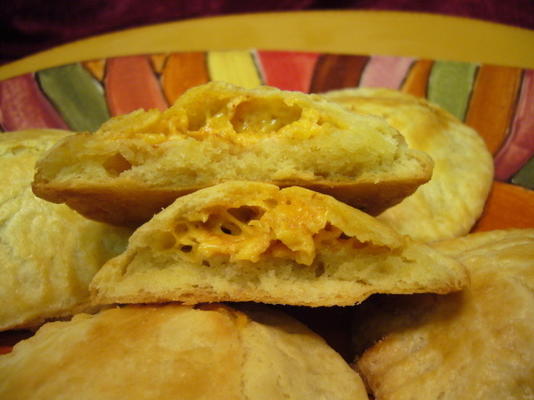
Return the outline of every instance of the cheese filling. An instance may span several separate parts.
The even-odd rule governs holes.
[[[189,104],[185,107],[173,106],[163,112],[156,110],[138,110],[126,115],[115,117],[104,124],[96,133],[105,135],[107,140],[128,139],[141,139],[151,145],[157,145],[178,136],[186,136],[201,140],[215,136],[233,143],[243,145],[256,142],[267,135],[282,135],[301,140],[317,134],[333,130],[337,125],[317,109],[291,104],[287,104],[281,99],[265,99],[251,98],[241,95],[223,102],[213,100],[211,104]]]
[[[220,208],[205,210],[194,219],[178,221],[164,241],[159,241],[160,248],[164,250],[177,250],[183,258],[199,264],[216,256],[226,256],[231,261],[243,261],[258,262],[265,256],[292,260],[302,265],[311,265],[316,257],[318,247],[335,246],[350,246],[358,248],[365,245],[353,237],[349,237],[328,221],[327,209],[317,204],[307,204],[295,199],[284,198],[280,201],[268,201],[261,205]]]

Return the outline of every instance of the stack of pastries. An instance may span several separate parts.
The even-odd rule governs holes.
[[[527,375],[533,371],[532,325],[526,315],[532,312],[532,231],[517,231],[465,236],[480,215],[492,181],[492,159],[478,135],[444,111],[420,99],[388,90],[355,90],[309,95],[266,87],[244,89],[217,81],[190,89],[167,110],[138,111],[110,119],[95,133],[19,132],[4,134],[2,161],[26,171],[8,182],[1,206],[5,222],[0,237],[18,235],[22,239],[0,248],[3,266],[12,281],[0,287],[0,300],[12,314],[0,314],[1,328],[38,326],[45,320],[75,315],[69,320],[44,323],[32,338],[19,342],[10,353],[0,357],[0,398],[21,399],[79,398],[182,399],[367,399],[369,391],[376,399],[417,398],[489,398],[475,395],[495,383],[501,397],[532,394],[534,388]],[[319,336],[274,305],[317,307],[354,306],[354,348],[359,350],[353,368]],[[476,330],[505,329],[514,335],[491,333],[492,343],[469,355],[483,363],[497,347],[528,347],[511,361],[496,363],[485,373],[453,374],[458,355],[473,339],[462,339],[476,318]],[[502,302],[483,308],[485,284],[504,296],[509,284],[522,281],[512,299],[517,317],[508,325]],[[393,318],[375,303],[383,296],[417,304],[402,311],[403,318]],[[20,249],[42,242],[37,230],[58,232],[46,245],[23,254]],[[502,367],[511,371],[505,384],[486,377]],[[424,393],[403,388],[416,378],[427,381]],[[425,357],[421,350],[434,344],[447,355]],[[491,249],[491,257],[483,255],[490,242],[502,240],[513,244]],[[423,341],[416,329],[440,332]],[[27,292],[44,294],[30,305]],[[22,318],[24,308],[33,310]],[[502,271],[495,260],[503,260]]]

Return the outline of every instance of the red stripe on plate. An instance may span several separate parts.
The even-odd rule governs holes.
[[[366,65],[369,60],[369,56],[353,55],[340,55],[324,54],[319,57],[316,65],[310,87],[310,92],[317,93],[326,92],[332,90],[358,86],[360,81],[361,75]]]
[[[360,83],[360,87],[379,87],[393,89],[399,89],[415,59],[411,58],[405,57],[381,56],[373,56],[369,61],[362,75]]]
[[[37,128],[47,128],[68,129],[67,125],[40,90],[32,74],[27,74],[0,82],[0,122],[6,131],[10,131]]]
[[[520,169],[534,154],[534,70],[525,70],[523,76],[523,80],[519,99],[514,119],[511,128],[511,132],[502,148],[500,149],[495,158],[495,177],[497,180],[506,181]]]
[[[319,53],[299,52],[269,51],[258,51],[258,58],[263,75],[265,84],[285,90],[290,90],[308,92],[310,88],[311,80],[316,63],[319,56]]]

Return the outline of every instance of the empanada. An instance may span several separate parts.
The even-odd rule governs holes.
[[[389,299],[382,299],[382,304],[365,318],[357,319],[357,330],[367,335],[371,331],[387,333],[383,339],[366,351],[358,361],[357,366],[377,400],[424,400],[454,400],[459,399],[482,400],[517,400],[534,398],[534,230],[493,231],[475,234],[435,244],[436,249],[463,262],[470,272],[471,286],[462,292],[443,296],[399,296]]]
[[[30,130],[15,132],[5,132],[0,135],[0,330],[34,326],[46,319],[71,315],[74,311],[89,308],[88,285],[96,271],[111,257],[120,253],[126,246],[130,230],[110,226],[85,219],[65,205],[52,204],[34,196],[31,189],[35,162],[49,147],[72,132],[53,130]]]
[[[438,106],[430,103],[426,100],[393,90],[372,88],[336,90],[325,94],[326,99],[337,102],[354,112],[380,116],[384,118],[404,136],[409,146],[425,152],[431,156],[434,161],[434,168],[431,180],[417,189],[415,193],[380,215],[379,219],[387,223],[401,233],[421,241],[430,241],[441,240],[463,235],[468,232],[481,214],[492,183],[493,175],[493,160],[484,142],[478,133]]]
[[[303,400],[315,399],[364,400],[367,396],[361,379],[325,341],[288,316],[268,310],[249,310],[239,311],[217,305],[196,309],[172,304],[162,306],[133,306],[106,310],[93,316],[85,314],[75,316],[72,321],[47,323],[33,337],[18,343],[10,354],[0,356],[0,398],[14,400],[48,400],[52,399],[103,400],[173,400],[177,399],[258,400],[286,399]]]
[[[405,293],[428,292],[445,293],[462,289],[469,281],[462,265],[426,246],[411,241],[372,217],[329,196],[299,187],[280,189],[275,185],[250,182],[227,182],[181,197],[134,232],[124,253],[106,263],[91,283],[92,296],[97,303],[141,303],[179,301],[188,304],[224,301],[251,301],[268,303],[315,306],[348,305],[360,302],[373,293]]]
[[[304,186],[328,194],[372,214],[376,214],[399,202],[432,176],[432,161],[425,153],[409,149],[401,135],[381,118],[354,114],[317,96],[265,87],[245,89],[219,82],[212,82],[189,90],[170,108],[162,112],[158,110],[139,111],[110,119],[96,133],[81,133],[67,138],[39,162],[33,188],[37,195],[50,201],[67,204],[89,218],[121,225],[138,225],[147,221],[157,212],[180,196],[205,187],[230,180],[260,181],[285,186]]]

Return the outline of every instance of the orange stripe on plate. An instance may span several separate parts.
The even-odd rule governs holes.
[[[518,92],[521,80],[521,69],[510,67],[487,65],[482,65],[479,69],[466,118],[466,123],[478,131],[485,141],[489,150],[493,155],[500,148],[505,138],[512,119],[517,99]]]
[[[162,85],[164,93],[167,99],[172,104],[184,92],[191,87],[206,83],[209,79],[206,63],[206,57],[205,53],[197,52],[190,52],[186,53],[176,53],[169,56],[162,72]]]
[[[521,187],[500,182],[494,182],[492,189],[487,200],[483,214],[473,229],[474,232],[499,229],[518,228],[534,228],[534,191],[529,190]]]
[[[427,97],[428,83],[429,78],[432,68],[433,64],[433,60],[417,60],[412,66],[402,86],[402,91],[409,94],[420,97]]]
[[[112,115],[118,115],[128,113],[140,108],[145,109],[151,109],[156,108],[162,110],[167,108],[167,104],[162,93],[159,83],[152,69],[149,57],[141,55],[108,59],[107,66],[107,71],[105,81],[107,102]]]

